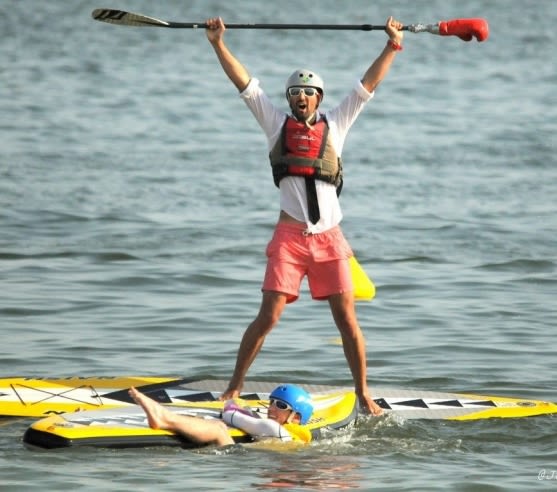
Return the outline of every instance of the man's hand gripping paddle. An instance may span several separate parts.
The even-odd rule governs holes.
[[[486,40],[489,34],[488,22],[480,17],[470,19],[457,19],[439,22],[435,24],[413,24],[405,26],[401,29],[415,33],[426,32],[443,36],[456,36],[465,41],[469,41],[474,37],[480,42]],[[111,9],[95,9],[92,13],[92,17],[96,20],[113,24],[131,26],[150,26],[154,27],[203,29],[207,27],[205,23],[176,22],[162,20],[140,14]],[[360,30],[364,31],[385,30],[385,25],[355,24],[226,24],[227,29],[283,29],[324,30]]]

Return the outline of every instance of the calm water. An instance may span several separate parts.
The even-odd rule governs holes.
[[[552,0],[524,1],[512,12],[507,3],[451,0],[420,2],[351,0],[338,12],[339,2],[172,0],[161,3],[125,0],[109,5],[88,0],[38,2],[4,1],[0,6],[0,100],[2,145],[0,155],[0,321],[1,325],[0,376],[141,374],[228,377],[242,332],[257,311],[265,259],[263,253],[278,212],[278,196],[270,177],[264,137],[221,71],[202,31],[126,28],[93,22],[89,14],[94,7],[122,8],[172,20],[197,22],[216,14],[231,22],[382,23],[391,12],[406,23],[481,16],[490,20],[491,36],[485,44],[410,32],[390,74],[353,129],[345,148],[344,230],[360,260],[379,288],[376,300],[359,305],[359,318],[367,338],[370,384],[380,386],[476,392],[557,400],[555,344],[557,277],[556,67],[553,54],[557,8]],[[527,420],[456,423],[364,421],[351,433],[291,454],[248,449],[227,454],[169,449],[29,451],[20,442],[28,420],[2,422],[0,430],[0,490],[247,490],[289,486],[297,490],[555,490],[557,483],[557,431],[554,417]],[[284,79],[295,67],[309,65],[322,75],[327,83],[325,106],[335,104],[381,50],[385,41],[383,32],[227,31],[228,44],[280,104]],[[262,379],[350,384],[350,376],[327,305],[310,301],[306,290],[268,339],[249,376]]]

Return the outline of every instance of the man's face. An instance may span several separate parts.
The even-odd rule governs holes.
[[[299,121],[306,121],[311,118],[316,111],[321,101],[322,97],[320,93],[316,89],[309,87],[291,87],[288,91],[288,101],[293,114]]]

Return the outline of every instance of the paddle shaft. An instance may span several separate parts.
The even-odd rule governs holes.
[[[197,29],[204,29],[208,27],[205,22],[178,22],[163,20],[141,14],[111,9],[95,9],[92,13],[93,18],[100,21],[105,22],[122,25],[137,26],[147,26],[173,28],[182,29],[186,28]],[[385,30],[385,25],[357,24],[307,24],[285,23],[233,23],[225,25],[227,29],[264,29],[271,30],[275,29],[300,30],[359,30],[364,31],[381,30]],[[405,26],[402,30],[408,30],[409,26]]]
[[[271,24],[245,23],[233,24],[226,24],[226,29],[271,29],[278,30],[282,29],[293,30],[358,30],[362,31],[385,30],[385,25],[355,24]],[[160,27],[177,28],[183,28],[204,29],[208,26],[204,23],[169,22],[166,26]],[[408,26],[404,26],[401,30],[408,30]]]
[[[487,21],[483,19],[455,19],[448,21],[444,21],[434,24],[413,24],[401,27],[400,29],[416,33],[425,32],[446,36],[455,35],[468,42],[475,36],[479,42],[487,39],[489,32]],[[167,21],[135,13],[111,9],[95,9],[92,13],[92,17],[96,20],[113,24],[132,26],[150,26],[154,27],[204,29],[208,27],[205,23],[179,22]],[[274,29],[303,30],[351,30],[370,31],[377,30],[385,31],[386,27],[382,25],[360,24],[279,24],[244,23],[237,24],[226,24],[227,29],[265,29],[270,30]]]

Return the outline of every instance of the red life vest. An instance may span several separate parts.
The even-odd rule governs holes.
[[[304,122],[288,117],[283,125],[280,136],[269,155],[273,173],[274,183],[278,187],[281,179],[287,176],[300,176],[318,179],[334,184],[336,184],[339,194],[342,182],[342,163],[333,146],[329,134],[329,128],[325,116],[312,126],[308,127]]]

